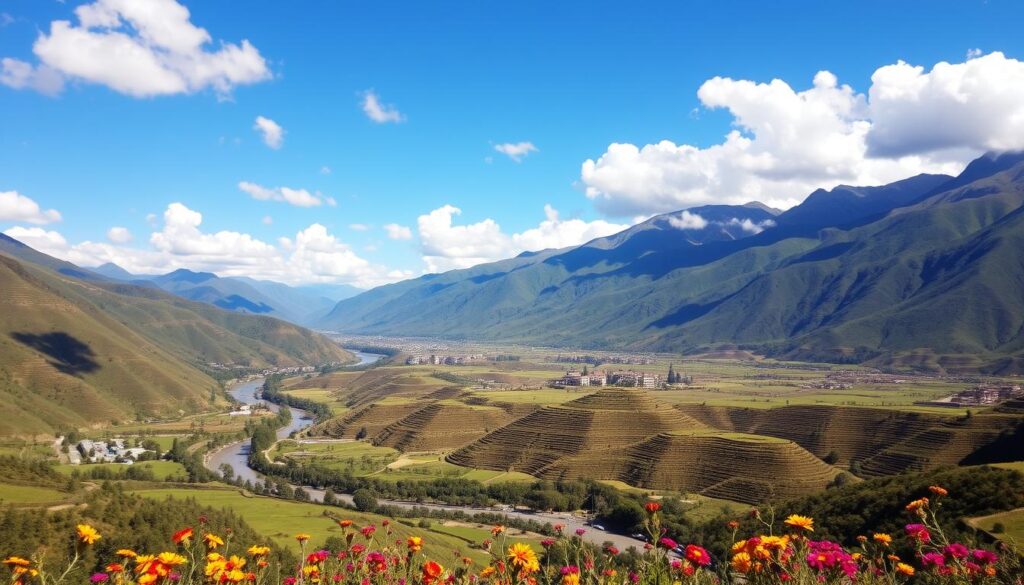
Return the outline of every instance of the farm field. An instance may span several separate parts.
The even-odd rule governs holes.
[[[975,526],[988,532],[999,539],[1018,544],[1024,542],[1024,509],[1015,509],[1007,512],[971,519],[970,523]],[[997,524],[1002,524],[1002,531],[994,531]]]

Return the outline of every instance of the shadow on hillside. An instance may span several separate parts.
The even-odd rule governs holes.
[[[23,332],[15,332],[10,334],[13,339],[50,357],[49,363],[63,373],[77,376],[97,370],[100,366],[98,362],[93,359],[95,355],[89,346],[70,335],[64,332],[57,332],[38,334]]]

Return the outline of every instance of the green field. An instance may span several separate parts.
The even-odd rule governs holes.
[[[246,495],[236,488],[220,486],[206,489],[172,488],[146,489],[135,492],[145,497],[154,499],[177,498],[192,498],[202,505],[233,510],[257,531],[269,537],[275,546],[298,550],[298,545],[294,538],[297,533],[311,534],[313,546],[319,546],[328,536],[342,536],[342,531],[335,519],[349,518],[359,525],[374,524],[378,527],[377,538],[383,538],[382,517],[316,504],[295,502],[258,496]],[[391,522],[394,537],[404,539],[411,534],[426,535],[424,550],[427,555],[435,558],[450,559],[453,550],[457,550],[481,562],[485,556],[481,551],[473,550],[462,539],[439,533],[427,533],[427,529],[412,528],[397,522]]]
[[[990,533],[1002,540],[1019,544],[1024,543],[1024,509],[1017,509],[1002,513],[973,519],[970,523]],[[994,533],[993,530],[997,523],[1002,524],[1004,531],[999,533]]]
[[[45,504],[58,503],[64,500],[68,495],[55,489],[45,487],[14,485],[4,484],[0,483],[0,505],[5,504]]]
[[[55,470],[70,477],[75,470],[86,475],[91,469],[104,468],[117,473],[130,467],[134,467],[151,470],[157,480],[164,480],[170,477],[187,477],[187,473],[184,467],[178,462],[161,460],[157,461],[147,461],[136,463],[130,466],[114,463],[104,463],[75,465],[65,464],[54,466]]]

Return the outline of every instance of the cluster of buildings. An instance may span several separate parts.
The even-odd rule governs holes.
[[[68,451],[69,462],[73,464],[90,463],[123,463],[130,464],[137,460],[142,454],[149,451],[141,447],[126,447],[124,439],[112,439],[108,441],[95,441],[84,438]]]
[[[405,363],[408,365],[464,365],[469,363],[482,361],[486,357],[482,354],[460,355],[442,355],[433,354],[429,355],[413,355],[406,359]]]
[[[586,355],[562,355],[560,354],[555,356],[553,361],[557,363],[584,363],[592,365],[598,365],[608,363],[612,364],[633,365],[649,365],[654,363],[653,359],[647,356],[625,355],[598,356]]]
[[[956,407],[992,405],[1010,399],[1024,397],[1024,393],[1021,386],[1008,384],[998,385],[989,385],[983,384],[957,393],[953,395],[937,400],[919,403],[931,406],[939,406]]]
[[[603,371],[586,373],[574,370],[569,370],[560,378],[551,382],[556,386],[620,386],[648,388],[652,389],[661,387],[661,377],[655,374],[643,372],[627,371],[619,371],[608,373]]]

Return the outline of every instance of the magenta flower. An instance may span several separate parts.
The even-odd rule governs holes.
[[[94,573],[90,578],[90,582],[95,584],[104,583],[109,579],[109,575],[105,573]]]

